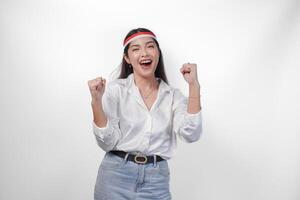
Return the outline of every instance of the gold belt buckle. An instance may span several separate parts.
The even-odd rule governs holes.
[[[147,163],[147,157],[144,155],[136,154],[138,155],[135,155],[134,159],[136,163],[143,164]],[[138,161],[137,158],[142,158],[145,160],[143,161]]]

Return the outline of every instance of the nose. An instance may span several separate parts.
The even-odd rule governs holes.
[[[147,56],[148,54],[148,52],[146,48],[142,48],[141,51],[141,55],[143,56]]]

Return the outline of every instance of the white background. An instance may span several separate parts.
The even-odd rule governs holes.
[[[162,49],[168,78],[172,86],[180,88],[184,94],[188,95],[188,86],[179,72],[181,65],[186,62],[197,63],[202,98],[204,135],[197,143],[187,144],[179,140],[176,155],[169,162],[171,173],[171,191],[174,200],[300,200],[300,194],[300,129],[299,125],[300,111],[299,67],[300,63],[300,4],[298,0],[198,1],[140,1],[80,1],[1,0],[0,5],[0,87],[1,91],[0,110],[1,132],[0,147],[1,164],[0,177],[0,199],[7,200],[23,199],[28,200],[41,200],[92,199],[94,186],[98,168],[104,153],[97,145],[92,132],[92,115],[87,81],[101,75],[110,80],[110,73],[120,65],[122,53],[122,41],[129,30],[139,27],[146,27],[156,33]]]

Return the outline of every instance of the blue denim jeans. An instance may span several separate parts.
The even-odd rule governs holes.
[[[100,165],[96,182],[94,190],[94,199],[97,200],[171,200],[171,194],[169,188],[170,177],[170,173],[168,164],[167,160],[146,164],[138,164],[127,160],[127,156],[124,158],[119,157],[107,151]]]

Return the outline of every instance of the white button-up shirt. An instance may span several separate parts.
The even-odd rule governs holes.
[[[105,127],[98,127],[93,121],[93,131],[99,146],[105,151],[116,150],[120,150],[133,153],[142,153],[146,155],[158,155],[165,159],[169,159],[173,156],[177,143],[177,137],[184,141],[189,143],[197,141],[202,133],[202,123],[201,110],[197,113],[192,114],[187,112],[187,108],[188,98],[183,95],[179,89],[171,87],[160,78],[156,78],[159,82],[158,94],[156,99],[150,110],[146,106],[134,81],[134,77],[132,72],[127,78],[114,80],[107,83],[102,99],[103,110],[107,118],[107,123]]]

